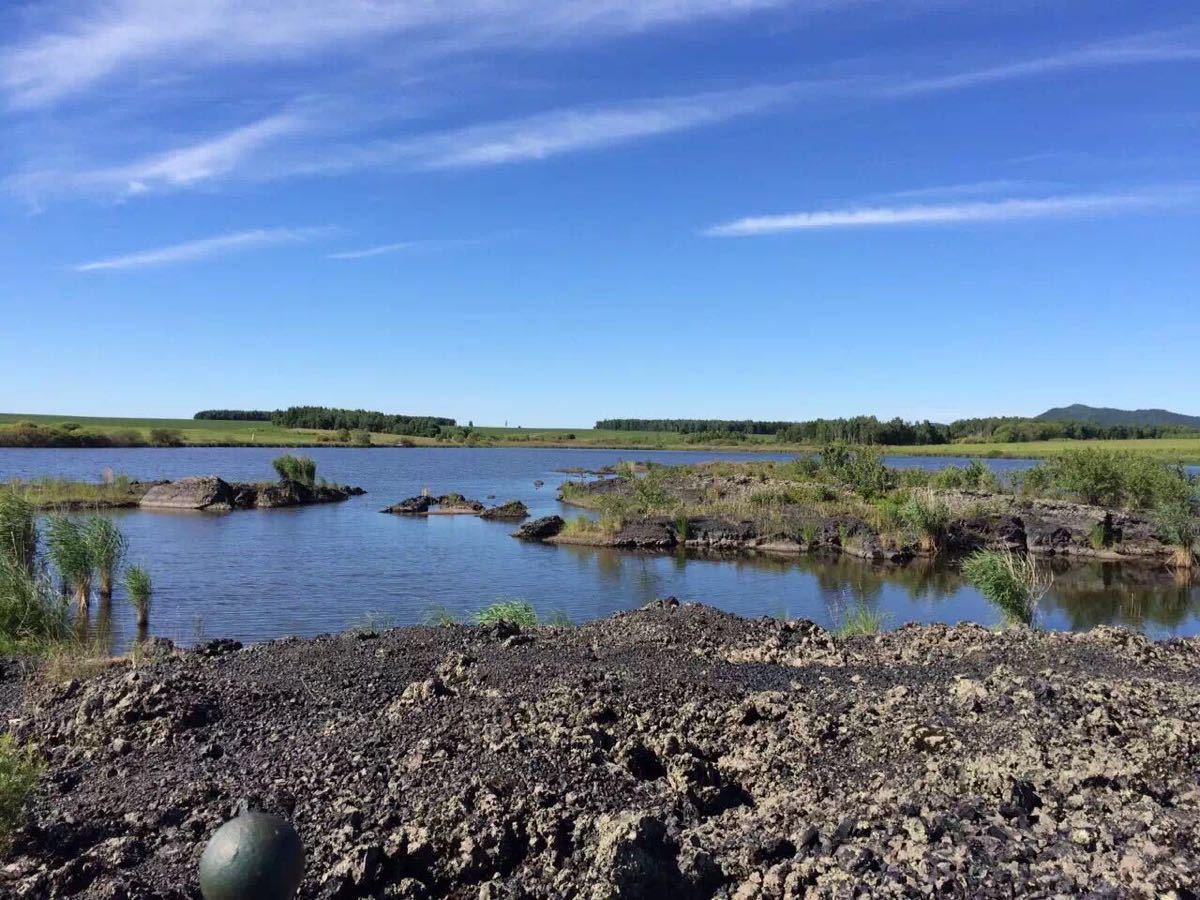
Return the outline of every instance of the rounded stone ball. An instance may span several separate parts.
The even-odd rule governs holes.
[[[298,835],[290,823],[276,816],[255,812],[248,812],[228,821],[215,832],[204,849],[199,866],[200,889],[205,900],[289,900],[294,897],[303,877],[304,861],[303,849]]]

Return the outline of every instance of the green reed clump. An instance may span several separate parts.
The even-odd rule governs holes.
[[[2,734],[0,738],[0,849],[7,845],[13,832],[21,825],[24,816],[26,804],[35,787],[42,768],[42,764],[31,747],[24,747],[17,744],[11,734]]]
[[[479,612],[476,616],[476,623],[482,625],[490,625],[505,622],[525,627],[537,625],[537,616],[533,606],[528,601],[518,600],[502,600],[494,603]]]
[[[83,534],[92,565],[99,578],[99,592],[102,597],[112,597],[114,578],[128,551],[128,542],[125,536],[111,519],[103,516],[93,515],[86,520],[82,527]]]
[[[137,617],[137,627],[142,630],[147,629],[152,593],[152,579],[147,569],[139,565],[134,565],[127,568],[124,574],[124,585],[127,598],[136,611]]]
[[[306,456],[297,456],[290,454],[285,454],[273,460],[272,464],[281,481],[295,481],[310,487],[315,484],[317,467],[315,461]]]
[[[1032,556],[1004,551],[980,550],[969,557],[963,564],[963,576],[991,603],[997,607],[1006,623],[1030,626],[1035,622],[1038,604],[1052,585],[1052,576],[1041,568]]]
[[[90,550],[84,529],[78,521],[64,516],[54,515],[47,518],[47,541],[50,558],[58,571],[65,589],[71,594],[80,610],[85,610],[89,607],[94,568]]]
[[[39,652],[55,641],[63,639],[69,630],[65,602],[54,590],[49,580],[39,568],[37,556],[38,534],[33,506],[15,493],[6,491],[0,494],[0,653],[14,653]]]
[[[0,555],[32,573],[37,549],[37,533],[32,503],[13,489],[0,489]]]

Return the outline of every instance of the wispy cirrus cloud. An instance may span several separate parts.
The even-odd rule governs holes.
[[[388,37],[403,38],[415,62],[489,46],[553,44],[642,31],[701,19],[738,16],[773,7],[792,4],[818,9],[850,5],[860,0],[643,0],[440,0],[431,3],[408,0],[172,0],[167,10],[160,0],[116,0],[101,4],[68,1],[43,8],[44,28],[0,54],[0,86],[14,107],[27,108],[48,105],[124,74],[168,67],[175,72],[230,65],[285,63],[319,54],[360,48],[366,43]]]
[[[269,116],[221,134],[115,166],[72,169],[36,169],[7,178],[3,184],[12,191],[30,196],[69,193],[94,193],[109,196],[130,196],[163,189],[186,188],[234,174],[268,146],[311,129],[311,122],[303,116],[289,112]]]
[[[73,267],[76,272],[114,271],[147,268],[211,258],[262,247],[306,242],[332,234],[334,230],[328,227],[310,227],[306,228],[281,228],[248,230],[199,239],[114,257],[78,264]]]
[[[758,85],[740,89],[640,99],[614,104],[572,107],[448,130],[430,132],[397,139],[310,148],[280,162],[273,176],[292,175],[337,174],[364,169],[387,168],[418,170],[476,168],[538,160],[617,145],[708,126],[775,108],[807,90],[831,91],[839,88],[840,82],[813,84]]]
[[[596,108],[558,110],[519,119],[465,128],[457,131],[427,136],[407,144],[405,148],[425,168],[465,168],[535,160],[693,129],[776,107],[796,93],[796,86],[761,86],[740,90],[661,98]]]
[[[400,253],[434,251],[475,245],[494,240],[498,235],[469,238],[425,239],[403,241],[371,246],[364,248],[327,254],[327,258],[338,260],[356,260]]]
[[[897,97],[945,92],[1038,76],[1060,71],[1175,62],[1200,59],[1200,28],[1190,26],[1181,29],[1147,32],[1083,45],[1048,54],[986,67],[974,68],[938,75],[913,78],[882,87],[879,92],[882,97]]]
[[[951,199],[992,196],[1025,192],[1045,191],[1064,187],[1061,183],[1020,179],[991,179],[985,180],[923,187],[891,191],[880,196],[894,200],[918,200]]]
[[[958,224],[1109,215],[1124,212],[1165,208],[1196,201],[1200,195],[1195,184],[1137,190],[1067,195],[1028,199],[1017,198],[952,204],[893,206],[866,206],[747,217],[713,226],[703,231],[706,236],[725,237],[755,236],[787,232],[858,228]]]

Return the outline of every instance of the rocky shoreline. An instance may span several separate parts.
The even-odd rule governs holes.
[[[308,855],[301,898],[764,898],[879,896],[1194,897],[1200,867],[1200,640],[1153,642],[1127,631],[1103,627],[1088,633],[992,632],[973,625],[908,627],[874,637],[840,639],[807,622],[743,619],[705,607],[667,602],[576,628],[415,627],[242,647],[225,641],[59,685],[33,681],[7,716],[9,729],[48,761],[26,825],[17,832],[0,875],[0,895],[16,897],[197,898],[196,865],[206,837],[239,808],[254,807],[284,815],[297,825]]]

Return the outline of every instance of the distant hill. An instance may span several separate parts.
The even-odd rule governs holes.
[[[1139,426],[1173,426],[1200,430],[1200,416],[1190,416],[1161,409],[1124,410],[1112,408],[1098,408],[1080,404],[1050,409],[1035,418],[1039,420],[1064,422],[1075,421],[1109,426],[1116,425]]]

